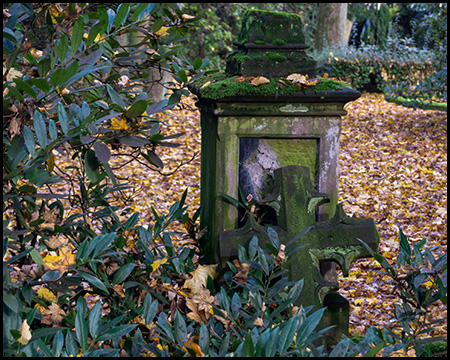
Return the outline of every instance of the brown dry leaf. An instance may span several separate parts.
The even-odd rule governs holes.
[[[219,264],[214,264],[212,265],[199,265],[197,269],[190,273],[192,276],[192,278],[185,281],[183,287],[190,289],[192,294],[200,294],[202,289],[206,288],[206,282],[209,275],[213,281],[218,275],[217,269]]]
[[[258,317],[254,322],[253,325],[258,326],[264,326],[264,324],[263,319]]]
[[[238,271],[233,277],[233,279],[241,283],[245,283],[248,275],[248,273],[251,267],[249,264],[245,263],[241,263],[240,262]]]
[[[190,348],[195,351],[195,356],[198,357],[204,357],[205,355],[200,348],[199,345],[191,341],[187,340],[183,342],[183,345],[184,345]],[[189,354],[188,350],[184,347],[183,347],[183,351],[184,351],[188,354]]]
[[[295,73],[293,74],[292,74],[287,77],[286,76],[286,80],[290,81],[295,84],[301,86],[303,85],[306,86],[308,77],[309,76]]]
[[[75,258],[76,260],[76,255],[71,252],[71,250],[62,247],[59,251],[59,255],[55,255],[49,254],[43,258],[44,266],[47,270],[58,270],[63,273],[66,271],[76,263]]]
[[[42,313],[41,322],[42,324],[51,325],[58,325],[62,322],[63,318],[61,315],[65,315],[65,312],[60,308],[58,304],[54,303],[52,303],[49,307],[49,309],[46,309],[40,312]]]
[[[233,81],[242,82],[247,80],[245,76],[240,76],[233,79],[235,80]]]
[[[279,251],[275,260],[275,263],[278,267],[281,263],[285,262],[285,245],[281,243]]]
[[[258,86],[263,84],[270,83],[270,80],[262,76],[260,76],[252,79],[250,83],[255,86]]]
[[[126,296],[124,292],[123,291],[123,284],[114,284],[113,286],[113,290],[119,295],[123,298]]]
[[[45,244],[51,249],[55,249],[62,245],[67,245],[69,240],[63,236],[59,235],[60,236],[51,236],[49,240],[45,239],[44,240]]]
[[[19,339],[16,341],[23,345],[27,345],[30,340],[31,340],[32,336],[31,332],[30,331],[30,327],[28,324],[26,319],[25,319],[19,329],[19,331],[21,335]]]
[[[20,279],[23,281],[27,279],[34,279],[38,278],[42,275],[42,271],[39,268],[37,264],[33,264],[29,265],[23,265],[19,271]]]

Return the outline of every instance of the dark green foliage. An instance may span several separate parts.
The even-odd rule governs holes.
[[[387,344],[397,344],[392,347],[388,347],[386,351],[392,351],[401,344],[405,350],[413,348],[418,356],[430,352],[429,343],[441,340],[441,338],[422,338],[422,334],[429,334],[434,330],[433,326],[445,319],[430,320],[431,306],[439,301],[447,305],[447,254],[434,254],[432,249],[426,248],[426,238],[412,246],[401,229],[399,233],[400,252],[397,258],[397,264],[391,265],[382,255],[374,253],[366,247],[381,265],[385,274],[390,278],[395,292],[401,299],[402,304],[396,304],[395,316],[402,333],[401,337],[388,329],[384,329],[384,339]]]

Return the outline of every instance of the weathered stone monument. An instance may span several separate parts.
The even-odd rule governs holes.
[[[237,255],[238,244],[247,245],[253,236],[257,235],[261,246],[267,241],[266,225],[272,226],[284,244],[309,244],[304,248],[294,253],[295,260],[290,263],[289,274],[291,279],[304,279],[304,289],[297,304],[312,305],[317,309],[327,305],[328,312],[324,318],[324,325],[339,325],[329,336],[337,341],[340,334],[348,332],[349,304],[339,293],[334,263],[338,263],[346,277],[353,260],[370,255],[357,239],[363,240],[376,251],[378,244],[378,235],[373,219],[351,219],[338,204],[338,168],[341,115],[345,115],[344,104],[358,98],[361,94],[338,81],[315,77],[316,62],[307,56],[302,21],[298,15],[265,11],[249,10],[244,14],[242,29],[237,42],[237,50],[228,57],[226,72],[203,77],[193,82],[190,90],[200,98],[196,105],[201,109],[202,143],[201,180],[202,226],[209,226],[208,242],[212,261],[224,264]],[[259,221],[253,216],[248,216],[243,220],[243,213],[219,194],[224,193],[238,200],[239,191],[257,201],[257,206],[269,214]],[[309,228],[303,236],[297,236]]]

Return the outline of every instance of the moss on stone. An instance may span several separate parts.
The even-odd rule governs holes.
[[[273,52],[266,52],[265,55],[265,57],[273,61],[283,61],[287,60],[287,57],[283,55],[278,54]]]
[[[272,42],[273,45],[285,45],[286,43],[286,41],[282,39],[274,39]]]
[[[204,76],[192,82],[190,86],[194,93],[202,97],[215,100],[228,97],[241,96],[269,96],[277,94],[279,96],[292,96],[299,93],[306,93],[312,91],[318,93],[326,91],[337,91],[350,86],[342,82],[330,79],[322,79],[317,85],[299,89],[297,85],[291,84],[287,86],[280,83],[281,79],[285,85],[290,82],[281,77],[270,78],[270,83],[263,84],[255,86],[245,81],[235,81],[236,76],[230,76],[222,71],[211,75]]]
[[[251,58],[250,56],[242,54],[237,54],[233,56],[233,61],[237,62],[235,63],[240,63],[247,60],[250,60]]]
[[[257,40],[265,39],[267,44],[277,39],[284,41],[287,43],[304,43],[305,39],[302,20],[300,16],[296,14],[272,11],[249,9],[244,14],[242,20],[242,29],[237,40],[243,44]],[[283,38],[279,38],[281,34]]]

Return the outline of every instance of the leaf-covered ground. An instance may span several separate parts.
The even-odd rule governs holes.
[[[382,95],[365,94],[359,99],[345,106],[349,115],[343,116],[340,150],[340,199],[347,214],[357,218],[374,218],[380,235],[380,251],[389,261],[394,261],[399,250],[398,229],[401,228],[411,241],[417,242],[426,237],[430,246],[436,246],[438,254],[446,252],[447,238],[447,114],[443,112],[407,108],[385,101]],[[125,166],[120,166],[125,160],[114,160],[117,173],[133,185],[133,190],[125,190],[124,194],[130,197],[129,206],[139,213],[142,225],[153,224],[152,206],[159,212],[166,212],[174,202],[179,200],[185,188],[189,188],[186,204],[190,205],[188,212],[192,215],[200,204],[200,145],[201,137],[199,112],[187,109],[168,112],[161,116],[163,133],[169,135],[183,132],[187,134],[175,140],[182,145],[177,148],[160,147],[156,150],[164,163],[164,168],[156,172],[134,161]],[[393,312],[396,300],[392,294],[392,288],[378,271],[377,263],[371,259],[362,259],[354,265],[348,278],[340,278],[340,293],[351,302],[350,334],[363,333],[372,325],[395,327]],[[446,307],[436,307],[432,310],[435,317],[446,317]],[[445,335],[446,323],[434,332],[432,336]],[[173,230],[184,231],[181,225]]]

